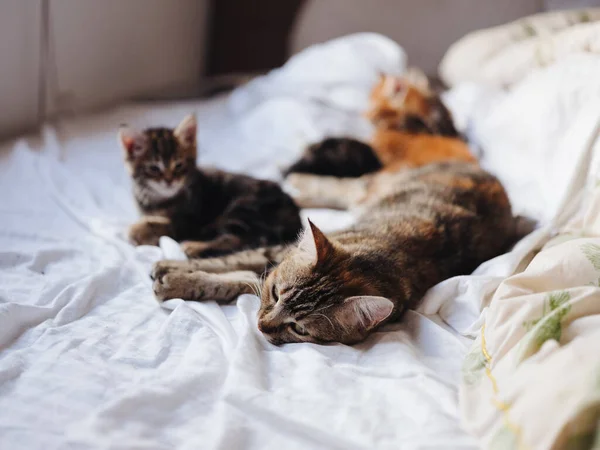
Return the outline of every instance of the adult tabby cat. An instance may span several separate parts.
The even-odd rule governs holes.
[[[183,242],[182,246],[188,257],[205,257],[229,253],[238,250],[293,241],[301,229],[299,210],[294,202],[276,183],[218,170],[201,169],[196,166],[196,121],[194,116],[187,116],[176,129],[164,128],[149,128],[141,132],[124,126],[119,132],[119,140],[124,150],[125,163],[133,179],[133,192],[143,218],[129,228],[129,238],[136,245],[157,245],[159,237],[165,235]]]
[[[161,261],[153,268],[154,292],[158,299],[181,298],[192,300],[214,299],[231,300],[243,293],[251,293],[261,285],[258,273],[270,272],[262,285],[258,327],[270,342],[277,344],[292,342],[325,342],[357,343],[386,321],[398,319],[405,310],[413,306],[430,287],[449,277],[472,272],[479,264],[506,251],[517,239],[517,222],[513,216],[505,191],[497,179],[474,164],[460,163],[442,163],[386,176],[387,180],[374,186],[355,225],[347,230],[325,236],[312,222],[297,245],[272,247],[237,253],[221,258],[192,261]]]

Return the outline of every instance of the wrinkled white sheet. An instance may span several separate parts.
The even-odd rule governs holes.
[[[136,216],[114,129],[124,121],[133,125],[176,124],[185,113],[196,111],[199,121],[200,162],[266,177],[276,177],[276,167],[294,159],[305,144],[326,134],[368,135],[368,126],[351,111],[361,110],[377,71],[402,71],[404,54],[392,41],[373,35],[359,35],[335,41],[292,60],[285,68],[236,91],[231,98],[199,103],[124,106],[98,115],[64,121],[43,131],[43,139],[20,139],[0,152],[0,369],[0,449],[118,448],[263,449],[476,448],[458,423],[457,388],[461,364],[489,293],[508,275],[539,234],[519,246],[516,252],[487,263],[474,275],[446,281],[431,291],[418,311],[408,313],[403,323],[390,325],[359,346],[297,344],[274,348],[255,329],[258,298],[244,295],[234,306],[169,300],[162,309],[153,298],[147,274],[151,263],[164,255],[158,247],[133,248],[123,240],[123,230]],[[349,221],[344,214],[323,211],[309,213],[320,226],[330,230]]]

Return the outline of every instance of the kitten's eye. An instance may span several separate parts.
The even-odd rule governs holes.
[[[309,334],[305,328],[296,322],[291,322],[289,325],[290,329],[295,333],[301,336],[306,336]]]
[[[182,171],[184,166],[183,162],[179,161],[181,162],[177,162],[174,166],[174,167],[173,171],[178,173]]]
[[[274,285],[273,283],[271,291],[271,295],[273,299],[276,303],[279,301],[279,296],[276,287],[275,283]]]
[[[160,168],[156,165],[149,165],[146,169],[150,175],[159,175],[161,172]]]

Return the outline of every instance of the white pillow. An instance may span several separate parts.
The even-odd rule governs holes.
[[[600,54],[600,8],[591,9],[543,13],[523,18],[511,23],[497,27],[474,32],[467,35],[452,45],[446,53],[439,67],[439,76],[449,86],[471,81],[503,87],[512,85],[536,68],[546,66],[570,53],[589,52]]]

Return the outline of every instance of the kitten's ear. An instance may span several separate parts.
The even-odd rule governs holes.
[[[334,252],[334,247],[321,230],[308,219],[309,226],[305,231],[303,236],[298,246],[303,250],[310,254],[316,264],[326,261]]]
[[[190,147],[195,146],[196,142],[196,135],[197,127],[196,118],[194,114],[190,114],[184,118],[174,131],[174,134],[178,141],[186,147]]]
[[[429,93],[430,89],[429,79],[425,73],[421,70],[415,67],[410,67],[406,69],[404,77],[407,82],[423,93]]]
[[[404,98],[408,89],[408,84],[406,80],[402,78],[395,76],[389,75],[384,78],[383,90],[384,94],[388,99],[393,100],[404,101]]]
[[[135,159],[141,156],[147,150],[147,141],[146,136],[142,132],[127,126],[121,126],[118,133],[118,140],[125,153],[126,159]]]
[[[342,305],[338,307],[334,314],[337,321],[345,328],[350,329],[354,329],[358,328],[362,331],[370,331],[389,317],[393,310],[394,306],[391,300],[384,297],[374,296],[353,296],[345,299]]]

